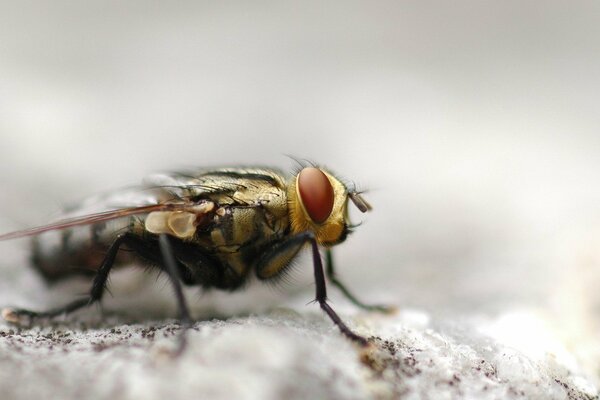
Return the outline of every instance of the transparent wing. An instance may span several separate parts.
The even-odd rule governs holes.
[[[169,203],[157,204],[135,207],[117,209],[74,217],[62,219],[46,225],[36,227],[8,233],[0,235],[0,241],[2,241],[36,235],[46,232],[70,228],[77,226],[83,226],[116,219],[128,216],[149,213],[155,211],[173,211],[190,209],[190,202],[182,203]]]

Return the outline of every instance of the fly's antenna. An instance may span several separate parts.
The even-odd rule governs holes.
[[[348,195],[350,199],[357,208],[363,213],[372,210],[372,206],[361,196],[361,193],[357,192],[350,192]]]

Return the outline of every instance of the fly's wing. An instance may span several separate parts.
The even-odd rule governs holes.
[[[175,211],[189,208],[192,204],[188,199],[179,197],[167,190],[149,187],[138,187],[125,189],[89,198],[78,204],[69,206],[49,224],[8,233],[0,235],[0,241],[38,235],[45,232],[61,230],[115,220],[131,216],[147,214],[154,211]]]
[[[101,213],[108,211],[151,206],[169,202],[173,203],[178,202],[185,202],[186,200],[167,190],[159,188],[143,185],[128,187],[104,193],[89,197],[79,202],[67,205],[55,219],[65,219]]]
[[[69,218],[61,219],[53,223],[41,226],[8,233],[0,235],[0,241],[38,235],[46,232],[71,228],[79,226],[90,225],[135,215],[146,214],[156,211],[171,211],[186,210],[190,208],[189,204],[173,204],[165,203],[145,206],[124,208]]]

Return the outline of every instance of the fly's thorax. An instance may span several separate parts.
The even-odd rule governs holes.
[[[266,246],[281,239],[288,231],[288,217],[278,217],[273,214],[266,207],[258,206],[226,206],[220,208],[215,212],[214,221],[206,235],[200,235],[197,239],[209,246],[211,252],[240,276],[245,276],[250,267],[251,263],[262,250]],[[208,242],[202,241],[208,238]]]
[[[213,246],[220,251],[224,252],[233,251],[237,251],[241,246],[257,245],[276,240],[286,233],[288,223],[288,219],[284,217],[275,217],[268,209],[261,207],[238,207],[224,207],[218,210],[214,217],[214,223],[210,231],[210,236]]]
[[[342,182],[329,173],[321,169],[313,167],[307,167],[300,171],[290,182],[288,186],[288,203],[292,232],[297,233],[308,231],[314,232],[318,242],[323,245],[332,245],[342,241],[345,237],[346,231],[347,205],[348,191]]]
[[[206,241],[206,233],[210,236],[209,242],[219,249],[238,248],[259,237],[271,238],[278,235],[288,227],[287,202],[284,178],[276,172],[265,169],[220,169],[207,174],[201,184],[192,187],[213,188],[213,192],[203,194],[203,198],[188,206],[172,211],[156,211],[149,213],[145,220],[145,231],[154,234],[167,234],[183,240],[192,241],[197,239]]]

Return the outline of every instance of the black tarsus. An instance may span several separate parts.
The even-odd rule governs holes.
[[[316,238],[312,232],[306,232],[300,235],[305,235],[306,240],[310,242],[312,250],[315,281],[316,287],[316,297],[315,299],[323,310],[338,327],[342,333],[352,340],[363,346],[369,345],[367,339],[353,332],[344,323],[334,310],[327,304],[326,283],[321,259]]]
[[[71,302],[64,306],[42,312],[38,312],[27,309],[19,308],[9,308],[4,310],[10,311],[9,312],[11,322],[13,318],[19,319],[23,317],[27,317],[31,320],[38,318],[52,318],[57,316],[75,311],[86,306],[90,304],[90,300],[88,296]]]
[[[178,264],[173,254],[172,246],[167,235],[165,234],[159,234],[159,245],[165,269],[174,288],[177,303],[179,310],[179,316],[184,328],[179,337],[179,345],[176,354],[181,354],[185,348],[187,343],[186,335],[187,331],[192,325],[192,321],[182,288],[179,272]]]
[[[327,248],[325,252],[326,266],[327,277],[331,282],[334,285],[343,293],[346,298],[352,302],[356,306],[369,311],[376,311],[386,313],[393,311],[393,308],[388,306],[382,305],[372,305],[363,303],[348,290],[343,283],[338,280],[335,274],[333,263],[333,258],[331,249]]]
[[[159,234],[159,244],[165,268],[165,270],[168,274],[174,287],[175,294],[179,309],[180,318],[182,322],[189,324],[191,321],[190,313],[183,293],[179,271],[178,264],[173,254],[172,247],[168,237],[166,234]]]

